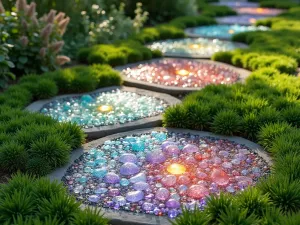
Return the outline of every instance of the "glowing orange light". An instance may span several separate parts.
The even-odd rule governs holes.
[[[186,170],[185,166],[184,166],[180,164],[174,163],[175,164],[170,164],[172,165],[168,166],[167,171],[172,174],[177,175],[182,174],[186,172]]]
[[[193,49],[196,49],[201,48],[201,45],[197,44],[191,44],[189,47]]]
[[[235,31],[231,29],[227,31],[229,32],[227,33],[231,34],[235,33]]]
[[[185,76],[189,75],[190,72],[186,70],[182,69],[181,70],[177,70],[176,73],[176,74],[181,76]]]
[[[257,8],[256,11],[260,13],[264,12],[264,9],[262,8]]]
[[[102,105],[98,107],[98,111],[102,112],[103,113],[107,113],[113,110],[113,107],[109,105]]]
[[[255,24],[256,20],[255,18],[251,18],[250,17],[249,22],[253,24],[254,22]]]

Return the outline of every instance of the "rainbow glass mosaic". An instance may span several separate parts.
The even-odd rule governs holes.
[[[211,38],[227,39],[231,39],[232,36],[239,33],[243,32],[258,31],[265,31],[269,30],[269,28],[264,26],[254,26],[236,25],[238,24],[232,25],[228,25],[222,24],[224,25],[216,25],[204,26],[192,28],[187,29],[187,31],[188,35]]]
[[[159,50],[166,56],[182,57],[199,58],[210,58],[214,53],[222,51],[229,51],[241,47],[239,44],[227,41],[223,41],[218,39],[213,39],[215,40],[204,38],[186,38],[182,39],[170,40],[161,41],[157,41],[147,46],[153,50]]]
[[[145,82],[153,84],[157,84],[167,86],[179,87],[186,88],[201,88],[207,85],[212,84],[231,84],[235,82],[239,79],[239,73],[224,65],[215,64],[212,62],[194,60],[182,59],[163,59],[152,61],[148,63],[142,63],[138,65],[126,68],[122,72],[126,77]]]
[[[235,10],[240,14],[245,14],[258,15],[271,16],[275,16],[285,11],[280,9],[266,8],[258,8],[246,7],[242,7],[240,8],[236,8]]]
[[[84,95],[77,97],[71,97],[55,100],[45,105],[40,111],[42,113],[56,119],[61,122],[73,122],[85,128],[97,127],[118,124],[122,124],[148,117],[159,115],[166,109],[167,103],[160,99],[154,97],[136,94],[136,93],[117,90],[116,91],[95,93],[90,95]]]
[[[218,23],[225,24],[232,24],[247,25],[251,25],[255,24],[258,20],[267,18],[266,16],[254,15],[238,15],[234,16],[229,16],[221,17],[217,18]]]
[[[105,141],[103,145],[91,149],[85,153],[69,167],[63,179],[70,193],[86,204],[117,210],[150,214],[161,216],[166,215],[172,219],[181,213],[181,206],[192,210],[196,207],[202,209],[206,206],[207,197],[212,194],[219,194],[221,191],[234,194],[256,184],[259,179],[268,175],[270,171],[268,164],[255,152],[243,145],[224,139],[218,139],[210,137],[201,137],[197,135],[182,133],[151,131],[153,132],[123,137]]]

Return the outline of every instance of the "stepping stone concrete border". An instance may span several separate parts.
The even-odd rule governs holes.
[[[195,59],[209,59],[211,58],[213,54],[208,55],[204,55],[198,56],[196,54],[180,53],[174,53],[166,52],[168,53],[163,53],[163,56],[166,57],[182,58]],[[236,48],[231,50],[234,50],[239,48],[243,49],[248,48],[248,45],[247,45],[243,43],[237,42],[233,42],[225,40],[217,39],[225,42],[230,42],[234,44]],[[163,40],[159,40],[155,42],[172,41],[178,41],[184,39],[193,39],[195,38],[191,38],[187,37],[188,38],[173,39]],[[151,49],[150,46],[153,43],[150,43],[145,46]],[[214,39],[204,37],[206,38],[203,39],[208,39],[212,40]]]
[[[251,149],[255,152],[261,157],[270,165],[272,165],[272,161],[268,154],[264,151],[262,147],[255,143],[240,137],[232,136],[228,136],[216,135],[209,132],[197,131],[185,129],[154,127],[156,128],[139,129],[111,135],[88,143],[84,145],[80,148],[72,152],[71,158],[68,164],[63,167],[57,169],[48,176],[52,181],[55,180],[61,181],[62,177],[63,177],[67,170],[73,163],[77,159],[85,152],[89,151],[90,149],[104,144],[105,141],[135,134],[137,135],[151,132],[152,131],[164,131],[184,133],[189,133],[201,136],[202,137],[214,137],[222,139],[227,139],[234,142],[245,145]],[[167,217],[160,217],[152,215],[140,213],[134,213],[123,211],[119,211],[108,209],[101,209],[105,214],[104,216],[112,220],[109,222],[113,225],[171,225]],[[82,208],[93,207],[86,205],[82,205]]]
[[[122,79],[124,80],[124,84],[128,86],[146,89],[148,90],[160,92],[165,93],[172,95],[177,95],[186,94],[195,91],[201,90],[203,88],[186,88],[162,85],[149,83],[145,81],[140,81],[132,78],[128,78],[128,77],[121,73]],[[228,67],[241,75],[237,82],[244,82],[245,80],[251,73],[250,71],[240,68],[235,67],[231,65],[219,62],[208,60],[201,59],[196,61],[214,64],[216,65]],[[144,63],[148,63],[155,62],[161,60],[161,58],[157,59],[155,59],[129,64],[123,66],[115,67],[114,69],[121,71],[129,67],[134,67]]]
[[[134,121],[123,124],[117,124],[105,126],[96,127],[88,128],[83,128],[84,132],[87,134],[88,138],[94,139],[121,132],[124,132],[128,130],[139,129],[158,126],[161,126],[162,122],[162,114],[156,116],[139,119]],[[106,92],[118,89],[129,92],[133,92],[141,95],[145,95],[157,98],[163,100],[170,106],[175,105],[181,103],[180,100],[172,96],[165,94],[131,87],[119,86],[110,87],[98,89],[92,92],[77,94],[60,95],[50,99],[37,101],[33,103],[26,107],[26,110],[33,112],[37,112],[46,104],[58,99],[69,97],[75,97],[80,96],[86,94],[90,94],[102,92]]]

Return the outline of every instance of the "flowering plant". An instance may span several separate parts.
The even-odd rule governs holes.
[[[7,33],[7,37],[2,37],[2,42],[13,46],[9,53],[10,60],[15,64],[15,72],[20,74],[27,73],[39,73],[57,69],[60,66],[71,60],[65,56],[58,55],[64,44],[62,37],[65,32],[70,19],[61,12],[57,14],[55,10],[51,10],[48,14],[40,18],[37,17],[36,8],[36,2],[31,2],[28,6],[26,0],[16,0],[16,7],[11,10],[6,12],[0,0],[0,28]]]

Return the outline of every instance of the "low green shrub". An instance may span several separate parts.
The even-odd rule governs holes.
[[[241,119],[237,113],[233,111],[227,110],[225,110],[220,112],[216,115],[212,124],[212,129],[215,133],[219,134],[228,135],[238,134],[241,128]]]
[[[292,107],[288,107],[284,108],[282,112],[281,112],[283,119],[293,126],[300,128],[300,107],[298,106],[290,106]]]
[[[48,162],[48,163],[51,168],[55,168],[63,165],[68,162],[71,149],[69,144],[68,146],[65,141],[63,141],[61,137],[57,135],[53,135],[42,138],[33,142],[30,147],[29,152],[31,156],[43,159]]]
[[[280,122],[278,123],[273,123],[267,124],[261,127],[260,132],[259,130],[258,136],[259,144],[263,146],[267,150],[271,148],[273,143],[276,138],[288,131],[291,127],[288,123],[284,122]]]
[[[197,0],[198,8],[199,12],[204,16],[215,17],[220,17],[224,16],[237,15],[237,12],[233,9],[227,6],[213,5],[207,4],[202,1],[204,0]]]
[[[281,156],[292,153],[299,155],[300,155],[300,147],[299,149],[300,143],[300,134],[298,130],[296,129],[294,129],[284,133],[274,140],[272,147],[268,150],[272,153]]]
[[[288,178],[292,181],[299,180],[300,178],[300,156],[296,153],[290,153],[283,156],[282,155],[280,156],[275,157],[274,172],[276,174],[280,174]]]
[[[47,178],[35,178],[37,177],[17,173],[10,179],[8,183],[2,185],[0,191],[0,223],[7,225],[58,225],[63,224],[86,225],[91,224],[104,225],[108,225],[108,220],[100,213],[99,209],[89,210],[91,209],[81,210],[80,206],[81,203],[76,201],[75,197],[69,195],[64,186],[56,181],[52,182]]]
[[[93,63],[102,64],[109,64],[113,66],[123,65],[129,62],[133,63],[137,61],[150,59],[152,58],[152,54],[151,50],[145,47],[137,41],[124,41],[119,43],[111,44],[106,44],[96,45],[89,48],[85,48],[78,51],[77,59],[81,62],[86,62],[90,64],[95,64]]]
[[[190,27],[202,26],[207,25],[211,25],[216,24],[216,20],[211,17],[203,16],[204,15],[201,15],[197,16],[191,16],[179,17],[170,21],[169,24],[179,28],[184,29]],[[170,38],[172,38],[171,36]]]
[[[42,79],[37,82],[34,92],[33,92],[36,99],[47,99],[56,96],[58,93],[58,88],[55,82],[51,80],[46,79]]]
[[[299,211],[300,209],[300,182],[299,180],[291,181],[288,177],[282,176],[278,175],[270,177],[270,178],[261,182],[260,183],[258,187],[264,193],[269,195],[270,200],[276,207],[280,208],[281,212],[285,214],[294,213]]]
[[[260,224],[260,220],[259,219],[256,215],[252,214],[248,215],[248,210],[246,209],[241,210],[237,205],[232,205],[232,206],[225,209],[226,210],[222,212],[218,221],[220,225],[236,224],[251,225],[258,225]]]
[[[233,52],[227,51],[225,52],[219,52],[214,54],[211,59],[215,61],[223,62],[225,63],[232,64],[232,62]]]
[[[26,172],[33,175],[38,176],[45,176],[50,173],[52,169],[47,160],[40,158],[35,157],[30,159],[29,159],[26,166]]]
[[[164,113],[163,118],[163,124],[169,127],[173,127],[184,128],[186,125],[186,119],[187,113],[184,107],[180,105],[174,105],[176,106],[172,106]]]
[[[0,167],[2,170],[10,172],[10,173],[15,172],[19,170],[24,171],[25,168],[28,155],[24,148],[24,146],[17,144],[19,143],[12,142],[8,142],[0,146],[0,159],[1,157]]]
[[[184,106],[186,110],[187,118],[188,118],[186,122],[186,127],[190,129],[201,130],[208,127],[210,119],[209,107],[203,104],[201,105],[195,101],[193,102],[185,102]]]
[[[219,196],[210,196],[210,197],[207,202],[207,206],[204,211],[208,216],[209,218],[209,224],[214,224],[218,222],[222,213],[226,212],[226,209],[232,207],[233,205],[232,196],[228,194],[221,193]]]
[[[174,221],[171,221],[171,224],[174,225],[184,225],[188,224],[197,225],[208,225],[210,220],[207,214],[197,208],[196,207],[193,211],[183,208],[182,210],[182,214],[178,217],[176,217]]]
[[[77,213],[75,216],[73,223],[75,225],[104,225],[108,224],[109,220],[103,217],[103,215],[100,210],[96,208],[92,209],[91,208],[87,208],[82,212]]]
[[[260,1],[260,7],[273,8],[284,9],[288,9],[294,7],[298,5],[300,5],[291,0],[286,1],[276,0],[262,0],[264,1]]]
[[[243,210],[247,210],[247,214],[245,215],[249,216],[252,214],[258,216],[256,217],[262,218],[264,213],[269,209],[271,205],[268,195],[260,193],[262,192],[256,188],[250,187],[244,191],[239,193],[236,198],[235,201],[239,207],[239,208]]]

